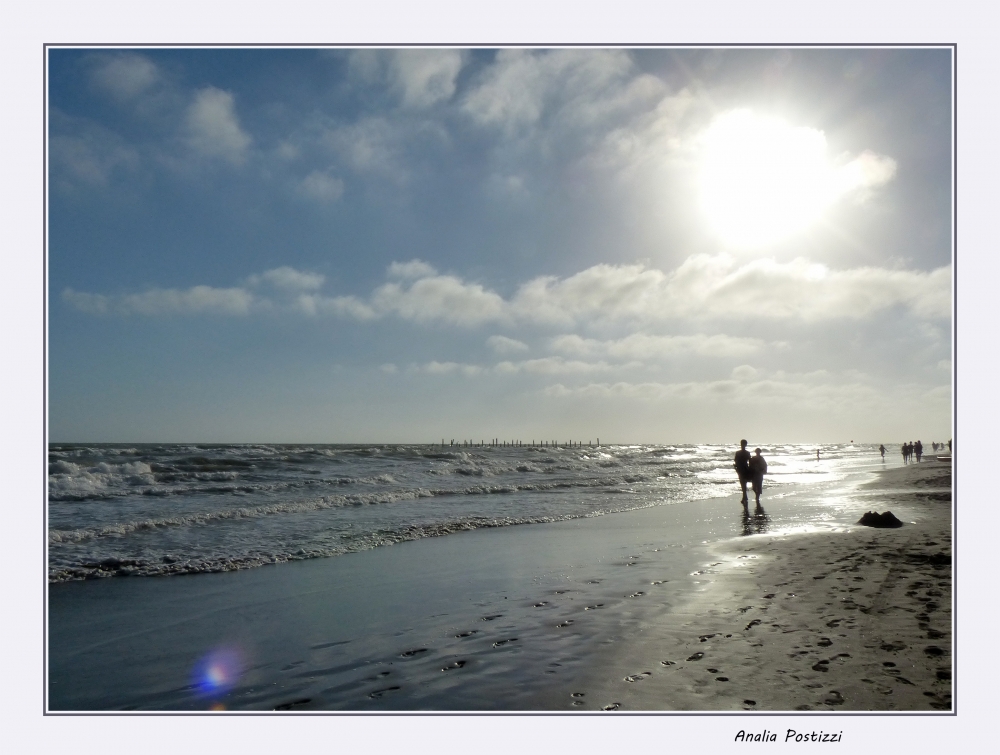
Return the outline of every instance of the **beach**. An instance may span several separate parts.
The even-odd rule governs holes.
[[[945,711],[951,708],[951,465],[930,459],[879,473],[863,471],[818,484],[765,488],[762,513],[744,517],[734,482],[731,495],[565,520],[457,532],[352,553],[226,572],[76,581],[49,585],[49,710],[444,711]],[[891,511],[904,523],[899,529],[872,529],[855,523],[868,510]]]

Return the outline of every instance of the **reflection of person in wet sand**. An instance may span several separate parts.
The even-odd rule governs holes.
[[[741,449],[735,454],[734,461],[734,467],[738,476],[742,493],[741,503],[745,506],[748,504],[747,483],[750,479],[750,465],[751,456],[750,452],[746,450],[747,441],[744,439],[740,441]]]
[[[756,498],[756,506],[760,509],[760,497],[762,490],[763,477],[767,470],[767,462],[761,454],[761,449],[756,447],[754,456],[749,460],[749,468],[751,476],[752,488]]]
[[[748,536],[755,534],[763,534],[767,532],[769,528],[770,520],[765,511],[758,503],[752,516],[751,515],[748,508],[744,508],[742,520],[743,531],[742,534]]]

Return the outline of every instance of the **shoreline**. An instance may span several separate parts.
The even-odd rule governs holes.
[[[899,529],[879,529],[858,525],[847,530],[735,539],[708,546],[709,571],[716,575],[711,585],[672,612],[666,628],[640,642],[616,659],[618,673],[642,682],[618,686],[616,704],[623,710],[662,710],[664,703],[678,711],[927,711],[952,710],[952,565],[951,466],[933,462],[887,470],[857,489],[858,517],[869,509],[892,510],[905,524]]]
[[[866,697],[838,680],[871,656],[839,647],[857,627],[823,628],[834,645],[800,644],[829,607],[805,594],[819,582],[832,588],[840,574],[814,583],[807,568],[843,555],[846,545],[869,536],[875,549],[914,548],[909,540],[942,517],[919,514],[923,503],[903,504],[908,480],[922,470],[891,469],[838,505],[836,486],[793,489],[768,501],[770,534],[750,534],[734,508],[735,496],[534,526],[472,532],[405,543],[351,555],[220,574],[50,584],[50,707],[54,710],[203,710],[212,706],[243,710],[486,711],[715,710],[792,710],[804,704],[815,710],[893,710],[930,710],[926,689],[943,694],[945,681],[928,688],[922,675],[901,671],[921,699],[901,693]],[[199,694],[190,669],[220,647],[242,654],[239,683],[214,695]],[[901,530],[854,528],[839,507],[891,509],[907,523]],[[838,690],[845,702],[828,705],[777,693],[788,681]],[[936,621],[950,603],[950,568],[947,593],[937,585],[934,631],[946,632],[933,643],[950,659],[950,622]],[[786,672],[770,682],[774,694],[737,692],[745,679],[760,690],[762,669]],[[799,648],[785,652],[769,638],[781,631],[774,624],[786,626]],[[801,538],[828,539],[834,543],[809,549],[807,560],[790,546]],[[881,586],[887,583],[871,560],[848,564]],[[912,641],[892,656],[907,660],[924,647]],[[797,521],[809,519],[819,534],[793,534]],[[796,592],[795,605],[779,596],[764,603],[762,596],[774,591]],[[848,597],[870,610],[860,591],[831,597]],[[794,589],[777,576],[799,570]],[[897,621],[878,611],[865,616],[871,622]],[[800,672],[805,659],[830,670]],[[950,506],[943,526],[950,540]],[[685,660],[702,651],[700,662]]]

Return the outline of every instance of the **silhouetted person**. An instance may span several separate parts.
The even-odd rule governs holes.
[[[949,454],[952,450],[952,441],[953,440],[949,439],[948,444]]]
[[[820,451],[821,450],[817,449],[816,454],[816,460],[819,461],[820,459]]]
[[[920,462],[922,457],[923,447],[921,442],[918,438],[918,440],[914,446],[914,454],[915,452],[917,462]]]
[[[734,467],[738,476],[742,493],[741,503],[746,506],[748,503],[747,484],[750,479],[750,465],[751,456],[750,452],[746,450],[747,441],[744,439],[740,441],[741,448],[736,453],[734,459]]]
[[[767,470],[767,462],[761,454],[761,448],[756,448],[753,456],[749,463],[752,484],[752,488],[755,494],[756,500],[756,506],[760,508],[760,497],[762,490],[763,477]]]
[[[879,448],[879,449],[881,456],[883,462],[885,458],[885,456],[886,450],[884,446],[884,444],[881,444]]]

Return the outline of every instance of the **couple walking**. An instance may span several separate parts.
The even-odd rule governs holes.
[[[747,483],[750,482],[756,498],[756,506],[760,508],[760,497],[762,490],[763,477],[767,470],[767,465],[760,448],[756,448],[753,457],[746,448],[748,442],[744,439],[740,441],[741,449],[735,454],[734,466],[739,478],[742,494],[742,503],[745,508],[748,504]]]

